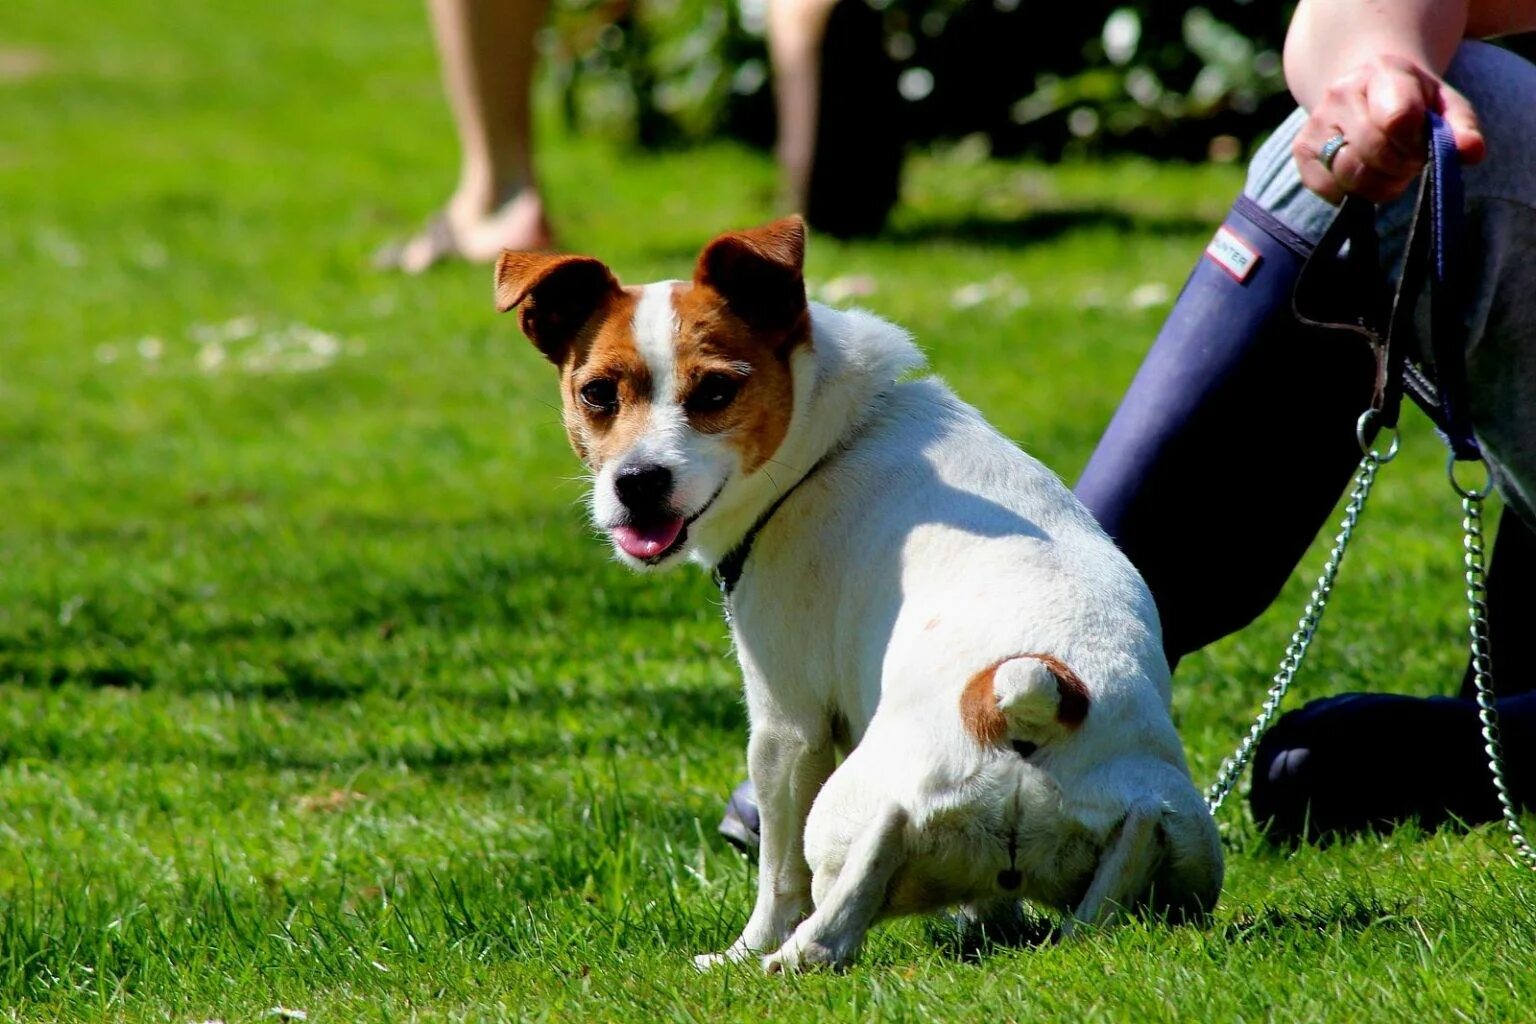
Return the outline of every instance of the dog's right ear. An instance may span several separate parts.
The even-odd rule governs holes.
[[[750,230],[726,233],[712,240],[699,255],[695,270],[694,283],[714,290],[745,320],[757,327],[781,330],[796,323],[808,311],[803,274],[805,227],[802,217],[793,215]]]
[[[562,364],[570,344],[582,327],[608,298],[619,293],[621,288],[606,264],[589,257],[538,252],[519,252],[504,250],[497,261],[495,276],[496,305],[500,313],[521,306],[519,318],[522,331],[546,357],[558,366]]]

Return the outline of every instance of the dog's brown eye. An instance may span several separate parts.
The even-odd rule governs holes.
[[[600,378],[589,381],[581,387],[579,392],[582,402],[593,412],[605,415],[611,414],[618,409],[618,394],[616,381]]]
[[[728,406],[735,398],[742,384],[742,379],[720,373],[711,373],[706,375],[692,391],[685,404],[688,411],[696,413],[708,413],[717,412]]]

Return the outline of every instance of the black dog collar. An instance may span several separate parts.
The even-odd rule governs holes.
[[[797,481],[777,498],[715,567],[712,574],[715,582],[724,598],[729,599],[741,577],[758,535],[774,515],[796,490],[819,471],[830,459],[835,452],[829,452],[819,460]]]

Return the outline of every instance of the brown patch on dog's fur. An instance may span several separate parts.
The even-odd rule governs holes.
[[[968,682],[962,693],[959,704],[963,729],[981,744],[990,746],[1001,743],[1008,736],[1008,724],[1005,716],[997,704],[994,688],[994,675],[1003,661],[999,662],[975,674]]]
[[[740,453],[743,473],[754,473],[772,456],[786,436],[793,409],[793,385],[789,359],[800,346],[811,344],[810,318],[803,281],[804,223],[799,217],[789,217],[752,229],[719,235],[703,248],[696,263],[692,287],[680,287],[673,298],[680,325],[676,359],[679,401],[686,403],[690,390],[712,371],[745,378],[735,399],[718,413],[689,413],[690,424],[702,433],[727,434]]]
[[[789,359],[798,346],[811,343],[809,317],[806,310],[786,327],[774,330],[753,327],[736,315],[730,304],[707,284],[680,285],[673,301],[679,317],[679,333],[675,354],[678,399],[685,404],[692,389],[711,373],[721,373],[744,380],[733,402],[717,412],[688,414],[690,426],[704,434],[726,434],[740,453],[743,474],[755,472],[772,456],[786,437],[793,410],[793,383]]]
[[[633,334],[633,320],[639,300],[638,290],[624,289],[588,322],[569,347],[561,371],[564,424],[574,449],[583,460],[595,468],[628,450],[648,426],[653,387],[650,368],[638,349]],[[606,378],[616,383],[619,401],[617,413],[604,415],[587,408],[579,393],[588,382]]]
[[[756,228],[722,234],[705,246],[696,262],[694,284],[705,286],[727,301],[733,314],[759,332],[793,331],[795,325],[808,311],[802,271],[805,239],[804,221],[795,215]]]
[[[627,448],[644,429],[652,390],[649,367],[637,348],[633,334],[633,322],[640,295],[636,289],[622,289],[606,265],[589,257],[554,253],[502,251],[495,269],[496,306],[503,313],[518,307],[521,330],[547,358],[560,368],[564,426],[575,452],[590,465],[601,465],[608,457]],[[614,382],[619,404],[612,414],[592,409],[581,400],[580,390],[599,378]]]
[[[975,674],[963,689],[959,704],[962,725],[966,732],[983,745],[997,745],[1008,737],[1008,720],[998,705],[995,692],[995,673],[1003,664],[1018,657],[1035,659],[1043,663],[1056,679],[1058,692],[1057,722],[1071,730],[1079,728],[1089,712],[1090,700],[1086,685],[1062,660],[1050,654],[1030,653],[1004,658]]]
[[[1069,666],[1053,655],[1037,653],[1023,655],[1040,661],[1050,670],[1057,680],[1060,701],[1056,717],[1058,722],[1071,729],[1077,729],[1087,717],[1090,707],[1090,698],[1086,685]]]
[[[494,278],[497,311],[506,312],[520,305],[519,322],[525,334],[549,360],[558,366],[565,364],[576,337],[588,329],[603,307],[622,294],[616,279],[606,265],[590,257],[542,252],[517,252],[504,249],[498,257]]]

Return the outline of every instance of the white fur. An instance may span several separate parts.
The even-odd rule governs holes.
[[[675,365],[676,340],[679,324],[673,298],[676,282],[666,281],[642,287],[632,324],[632,330],[637,349],[647,364],[653,384],[652,402],[664,406],[674,404],[676,396]]]
[[[1169,681],[1155,605],[1139,575],[1057,477],[1002,436],[935,378],[899,382],[923,360],[905,332],[868,314],[812,305],[813,340],[793,356],[794,407],[786,438],[767,466],[752,475],[664,419],[638,447],[670,461],[691,501],[704,488],[721,488],[707,512],[692,525],[687,555],[704,566],[716,565],[779,495],[827,457],[762,528],[730,604],[751,724],[748,758],[762,814],[758,899],[742,935],[725,953],[699,958],[700,966],[762,953],[769,971],[849,962],[876,919],[964,903],[975,920],[1016,912],[1020,896],[1068,913],[1067,931],[1155,897],[1172,909],[1209,910],[1221,889],[1222,861],[1217,833],[1191,780],[1169,712]],[[985,747],[962,728],[959,697],[974,674],[1003,662],[994,683],[1013,738],[1040,744],[1027,761],[1007,744]],[[1029,653],[1052,654],[1076,672],[1089,691],[1090,713],[1075,732],[1050,718],[1048,683]],[[1023,880],[1015,890],[1001,888],[1012,870]]]
[[[785,489],[794,486],[829,450],[854,432],[868,414],[877,396],[901,376],[924,365],[925,360],[905,331],[862,310],[838,310],[812,303],[811,309],[813,345],[796,349],[791,357],[794,403],[786,436],[768,465],[752,475],[733,480],[716,501],[710,515],[694,525],[690,557],[704,568],[712,568],[725,556]]]

